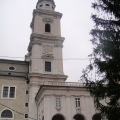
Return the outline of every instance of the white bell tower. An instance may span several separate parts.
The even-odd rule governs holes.
[[[37,109],[35,101],[35,97],[41,85],[44,85],[45,82],[53,81],[54,82],[65,82],[67,78],[63,71],[63,60],[62,53],[63,43],[65,38],[61,37],[61,29],[60,20],[62,16],[62,14],[58,12],[55,11],[55,4],[53,0],[38,0],[36,7],[36,8],[33,12],[33,18],[30,26],[32,30],[32,33],[30,37],[30,42],[28,48],[28,53],[26,56],[26,61],[29,61],[30,65],[29,78],[30,82],[29,95],[29,115],[34,118],[37,118]]]
[[[33,12],[33,18],[31,24],[32,33],[30,37],[30,42],[28,48],[29,53],[27,57],[25,58],[28,59],[29,57],[30,65],[30,76],[38,76],[43,78],[42,80],[46,81],[45,77],[46,78],[47,76],[47,82],[48,80],[52,80],[52,81],[57,78],[57,80],[64,81],[66,80],[67,76],[64,75],[63,69],[63,65],[62,50],[64,39],[61,35],[60,20],[62,16],[62,14],[54,11],[55,7],[55,4],[53,0],[39,0],[36,6],[36,8]],[[39,81],[41,81],[40,78]],[[49,79],[48,77],[49,75]]]

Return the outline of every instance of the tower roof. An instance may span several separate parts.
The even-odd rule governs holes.
[[[55,6],[55,4],[54,0],[48,0],[46,1],[51,1]],[[45,1],[43,0],[38,0],[38,2]]]

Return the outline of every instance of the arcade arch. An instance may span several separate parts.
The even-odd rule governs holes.
[[[84,116],[80,114],[76,114],[73,118],[75,120],[85,120]]]

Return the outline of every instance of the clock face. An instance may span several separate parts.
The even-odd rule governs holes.
[[[47,45],[43,47],[43,49],[44,53],[48,54],[52,53],[53,49],[53,48],[54,47],[50,46]]]

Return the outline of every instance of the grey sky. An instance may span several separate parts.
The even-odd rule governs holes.
[[[33,8],[34,10],[36,6],[37,0],[0,0],[0,56],[19,57],[23,57],[23,58],[12,58],[0,57],[1,58],[7,59],[24,60],[24,59],[24,55],[27,54],[27,49],[31,32],[30,25],[32,18],[32,14]],[[61,27],[62,37],[65,37],[65,39],[63,51],[63,57],[64,59],[71,58],[87,58],[90,53],[92,52],[92,47],[93,47],[90,41],[89,41],[91,37],[89,34],[90,31],[93,27],[93,23],[90,17],[93,10],[91,7],[91,2],[92,4],[93,0],[55,0],[56,6],[56,11],[63,13],[63,16],[61,20]],[[86,67],[86,65],[90,62],[87,60],[64,60],[64,73],[69,76],[67,81],[73,82],[77,82],[82,74],[82,69]]]

